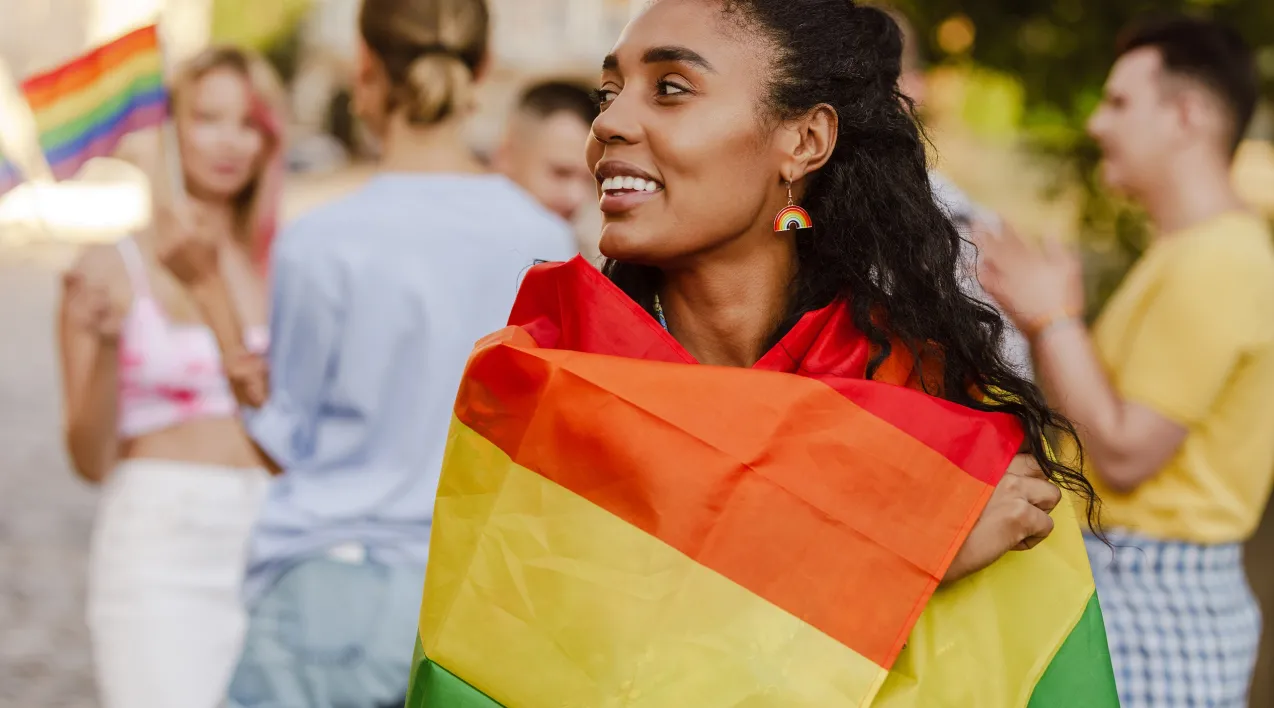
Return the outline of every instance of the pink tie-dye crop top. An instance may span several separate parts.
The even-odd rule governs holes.
[[[121,330],[119,353],[119,383],[118,436],[126,440],[201,418],[232,417],[237,414],[237,405],[223,372],[219,347],[213,332],[206,326],[170,322],[151,292],[144,262],[136,242],[127,237],[117,244],[129,276],[134,294],[133,303]],[[268,340],[268,330],[261,325],[245,331],[245,343],[253,352],[264,353]]]

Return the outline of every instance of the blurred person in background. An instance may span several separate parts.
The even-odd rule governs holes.
[[[1124,34],[1101,102],[1088,127],[1103,150],[1103,180],[1144,206],[1155,228],[1155,239],[1105,307],[1091,334],[1083,324],[1081,275],[1077,257],[1054,246],[1041,250],[1026,246],[1010,232],[983,239],[984,281],[1031,339],[1039,371],[1057,403],[1083,433],[1086,472],[1104,501],[1104,517],[1114,549],[1089,539],[1098,593],[1106,621],[1123,707],[1245,707],[1259,641],[1261,617],[1244,572],[1241,544],[1254,533],[1274,482],[1274,253],[1267,224],[1243,206],[1230,183],[1231,161],[1258,102],[1258,80],[1252,54],[1235,31],[1205,20],[1174,18],[1142,23]]]
[[[581,206],[595,202],[595,181],[584,159],[584,149],[597,108],[589,89],[564,81],[546,81],[532,86],[523,92],[508,121],[502,141],[493,157],[494,168],[522,187],[546,208],[568,222],[573,222]]]
[[[489,12],[483,0],[365,0],[358,17],[361,42],[354,92],[356,112],[383,145],[379,174],[353,194],[311,212],[283,232],[274,251],[269,362],[250,356],[227,358],[228,371],[245,403],[245,424],[267,466],[283,472],[272,484],[256,531],[247,589],[252,614],[245,649],[229,693],[234,706],[351,707],[401,706],[405,699],[428,549],[434,500],[455,397],[467,358],[476,340],[504,326],[522,274],[537,260],[566,260],[576,253],[570,229],[504,176],[486,174],[463,139],[478,83],[488,62]],[[233,321],[234,306],[218,278],[216,244],[194,229],[186,234],[184,256],[173,263],[211,322]],[[232,349],[236,326],[219,333]]]
[[[267,475],[241,425],[212,331],[200,321],[195,305],[158,259],[170,234],[164,221],[111,245],[88,246],[65,278],[60,323],[66,442],[73,467],[82,478],[103,486],[92,542],[87,613],[102,704],[107,708],[214,708],[222,703],[241,645],[247,620],[241,597],[249,536],[267,486]],[[216,266],[249,326],[241,337],[251,348],[265,347],[267,311],[263,256],[273,230],[277,192],[272,181],[281,145],[274,109],[281,105],[277,79],[263,60],[231,47],[205,50],[180,69],[170,89],[186,191],[222,256]]]
[[[962,237],[959,281],[966,293],[978,300],[999,309],[998,305],[977,280],[977,249],[969,239],[972,233],[996,227],[1000,221],[997,214],[977,204],[948,178],[935,168],[929,171],[930,182],[936,200],[956,225]],[[893,7],[881,6],[882,10],[898,24],[903,36],[902,66],[898,89],[919,108],[923,106],[929,91],[922,51],[914,26],[905,14]],[[1007,362],[1020,374],[1028,377],[1033,376],[1029,345],[1024,336],[1011,323],[1006,328],[1000,349]]]

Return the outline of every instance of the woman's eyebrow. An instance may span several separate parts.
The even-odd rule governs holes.
[[[697,52],[682,46],[661,46],[649,49],[642,55],[642,62],[647,64],[671,62],[680,62],[693,65],[707,72],[716,73],[715,69],[709,61]],[[614,71],[618,69],[619,62],[615,54],[608,54],[602,62],[602,71]]]

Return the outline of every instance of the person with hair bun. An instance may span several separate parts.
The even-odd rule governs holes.
[[[271,344],[268,361],[243,355],[228,362],[228,372],[245,407],[245,424],[266,463],[279,470],[256,531],[247,590],[253,613],[245,651],[229,693],[236,706],[348,707],[401,705],[405,697],[436,491],[454,396],[473,341],[504,324],[523,273],[538,260],[565,260],[576,252],[571,230],[503,176],[486,174],[467,147],[463,134],[488,60],[489,14],[484,0],[364,0],[358,21],[362,41],[354,90],[355,110],[382,144],[380,172],[355,193],[307,214],[280,235],[274,254]],[[193,233],[186,241],[185,279],[208,312],[225,313],[230,307],[218,291],[206,241]]]

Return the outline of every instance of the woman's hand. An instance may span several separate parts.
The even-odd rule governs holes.
[[[943,580],[945,585],[983,569],[1010,551],[1030,549],[1045,539],[1053,531],[1053,522],[1049,514],[1062,500],[1061,490],[1047,479],[1033,458],[1027,455],[1017,455],[995,489],[987,505],[950,566]]]
[[[205,219],[200,218],[197,208],[192,206],[190,210],[181,212],[170,209],[159,209],[156,214],[156,224],[159,235],[158,258],[178,280],[188,287],[197,286],[220,274],[220,240],[205,227]]]
[[[1018,329],[1032,338],[1051,322],[1066,318],[1078,318],[1084,310],[1082,272],[1077,254],[1054,241],[1047,241],[1041,249],[1024,243],[1012,228],[1005,224],[999,230],[979,229],[974,238],[978,251],[978,278],[984,289],[1013,320]]]
[[[112,346],[118,342],[125,314],[112,299],[110,292],[105,284],[92,280],[79,271],[71,271],[63,275],[64,305],[69,324],[79,329],[92,333],[102,345]]]
[[[258,355],[244,352],[237,356],[227,358],[224,367],[227,377],[236,400],[242,405],[257,408],[263,406],[268,397],[269,383],[268,366],[264,358]]]

